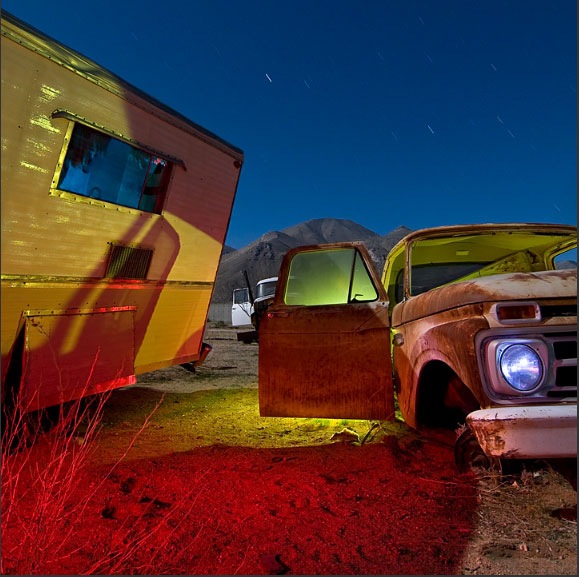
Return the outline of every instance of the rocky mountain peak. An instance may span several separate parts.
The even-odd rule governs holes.
[[[233,289],[245,286],[244,270],[246,271],[253,288],[259,279],[277,276],[284,255],[292,248],[305,245],[361,240],[366,244],[380,273],[387,254],[395,243],[412,230],[402,225],[382,236],[350,220],[330,218],[324,218],[306,221],[279,231],[271,231],[264,234],[256,240],[242,248],[228,250],[224,249],[218,270],[212,302],[217,303],[227,303],[231,301]]]

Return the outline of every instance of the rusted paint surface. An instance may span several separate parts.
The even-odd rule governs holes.
[[[512,419],[509,421],[489,421],[484,423],[480,429],[477,429],[477,439],[486,452],[494,455],[495,453],[503,454],[506,446],[506,442],[504,437],[505,431],[509,429],[509,425],[512,425],[514,421]]]
[[[501,407],[476,411],[467,416],[467,422],[485,453],[491,456],[503,458],[566,458],[576,456],[577,452],[577,408],[575,403],[565,405],[539,406],[519,407],[521,406]]]
[[[412,298],[394,308],[392,321],[394,327],[440,312],[451,310],[464,305],[488,302],[529,299],[576,298],[577,290],[577,269],[567,269],[566,270],[546,271],[531,273],[516,273],[497,275],[457,283],[437,288]]]
[[[385,294],[367,251],[363,246],[357,245],[379,292],[379,300],[367,303],[350,303],[342,305],[308,306],[293,306],[284,304],[284,290],[277,290],[273,303],[261,320],[259,344],[259,387],[260,411],[263,416],[285,416],[343,418],[388,419],[394,417],[389,321]],[[289,264],[294,251],[290,251],[280,270],[278,286],[285,287],[289,272]],[[337,243],[330,248],[351,247],[351,244]]]
[[[259,352],[259,387],[260,411],[263,416],[283,416],[381,419],[393,418],[394,410],[392,389],[387,310],[385,306],[359,305],[340,312],[336,310],[345,307],[299,307],[288,317],[282,307],[271,306],[260,327]]]
[[[476,333],[489,325],[481,314],[483,308],[479,305],[466,307],[461,311],[455,309],[396,327],[404,336],[404,346],[394,348],[394,365],[400,379],[401,385],[398,394],[398,401],[405,420],[410,426],[416,427],[416,401],[418,384],[421,373],[426,364],[433,361],[440,361],[454,371],[462,382],[469,388],[481,406],[488,406],[488,401],[482,389],[474,345]]]

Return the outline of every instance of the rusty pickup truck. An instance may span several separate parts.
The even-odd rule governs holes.
[[[550,459],[577,458],[577,277],[576,262],[577,228],[569,225],[511,223],[450,226],[413,231],[391,249],[380,277],[364,244],[356,242],[298,247],[287,253],[280,269],[277,292],[260,327],[259,354],[259,395],[261,416],[311,417],[382,420],[395,419],[397,406],[403,419],[412,429],[440,427],[457,430],[455,453],[457,464],[489,464],[510,459]]]

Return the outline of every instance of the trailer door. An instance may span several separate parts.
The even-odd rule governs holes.
[[[260,411],[261,416],[375,419],[393,419],[394,414],[388,310],[386,294],[367,251],[362,243],[341,243],[297,248],[289,252],[282,263],[275,299],[261,322],[259,338],[259,389]]]

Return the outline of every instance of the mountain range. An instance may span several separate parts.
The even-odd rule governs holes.
[[[264,278],[277,276],[281,262],[287,251],[297,246],[348,241],[363,241],[368,249],[379,273],[381,273],[388,253],[398,241],[412,230],[403,225],[382,236],[350,220],[327,218],[310,220],[279,231],[269,232],[242,248],[236,249],[226,246],[223,251],[218,269],[212,303],[230,303],[234,289],[247,286],[243,271],[246,271],[253,291],[257,282]]]

